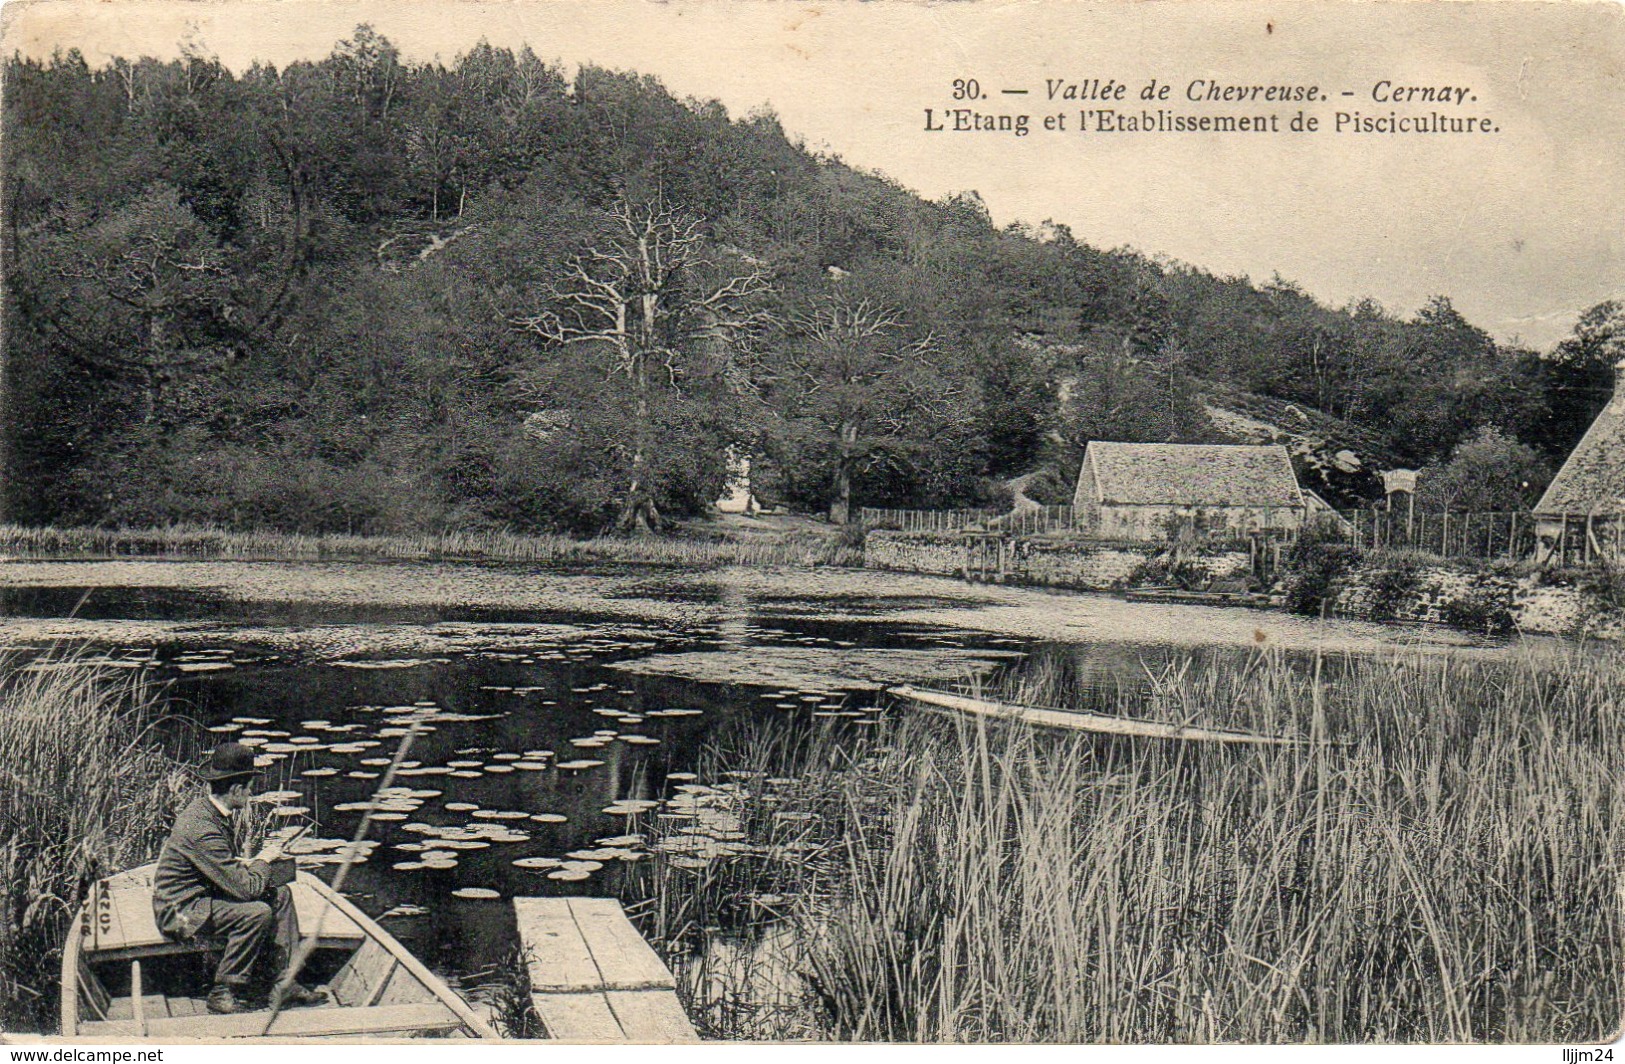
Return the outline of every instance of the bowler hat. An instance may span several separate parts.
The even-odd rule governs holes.
[[[212,751],[208,763],[199,770],[199,775],[206,780],[216,780],[257,775],[259,770],[255,763],[255,754],[251,748],[238,742],[227,742],[218,746]]]

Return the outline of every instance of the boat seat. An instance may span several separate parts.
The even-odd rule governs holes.
[[[223,948],[224,939],[208,936],[185,941],[168,938],[158,929],[151,903],[151,865],[109,878],[94,890],[89,901],[89,924],[84,936],[84,946],[92,963],[188,953]],[[326,904],[307,884],[297,881],[289,886],[301,929],[312,927],[321,919],[322,933],[318,944],[325,947],[356,946],[366,937],[350,916]]]

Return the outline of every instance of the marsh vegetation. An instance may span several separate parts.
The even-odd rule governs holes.
[[[0,682],[0,1030],[55,1030],[61,950],[70,922],[92,880],[154,858],[185,778],[151,735],[158,703],[139,677],[68,655],[50,662],[51,668],[18,669],[15,662],[4,664]]]
[[[651,926],[686,967],[693,1014],[718,1035],[927,1041],[1296,1042],[1592,1041],[1616,1030],[1622,1001],[1619,797],[1613,771],[1621,746],[1619,661],[1577,650],[1555,659],[1526,656],[1492,665],[1396,657],[1337,661],[1336,683],[1265,652],[1246,663],[1164,674],[1153,711],[1166,716],[1337,740],[1342,744],[1281,749],[1142,742],[1122,745],[934,716],[904,715],[857,739],[813,738],[798,745],[758,728],[718,743],[732,790],[696,796],[735,815],[740,854],[696,868],[667,856],[655,862]],[[1040,662],[1003,693],[1064,706],[1067,668]]]
[[[495,561],[563,565],[627,562],[652,563],[698,568],[720,565],[862,565],[862,536],[838,535],[836,529],[807,528],[740,535],[704,529],[677,536],[606,536],[586,539],[559,534],[522,534],[500,530],[448,531],[389,535],[363,535],[340,533],[307,534],[269,530],[237,531],[206,525],[181,524],[161,527],[131,528],[0,526],[0,553],[32,558],[121,557],[195,558],[250,560],[434,561],[439,560]]]

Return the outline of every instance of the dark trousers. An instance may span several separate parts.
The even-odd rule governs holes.
[[[209,909],[207,920],[199,929],[200,934],[222,936],[226,939],[225,949],[214,979],[215,983],[241,987],[249,983],[266,960],[266,947],[271,945],[270,967],[262,972],[268,981],[277,977],[296,949],[299,935],[296,912],[288,885],[276,887],[269,902],[260,900],[244,902],[215,898],[206,899]]]

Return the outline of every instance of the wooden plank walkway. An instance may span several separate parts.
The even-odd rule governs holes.
[[[627,919],[619,903],[611,898],[514,898],[515,913],[529,973],[533,1003],[550,1039],[573,1042],[665,1044],[700,1040],[677,998],[675,978]]]

